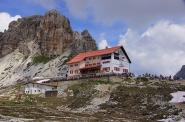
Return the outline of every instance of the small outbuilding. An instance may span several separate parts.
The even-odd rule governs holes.
[[[56,91],[57,89],[57,87],[58,86],[49,84],[43,83],[29,82],[25,84],[25,93],[28,94],[45,94],[47,90],[48,91]]]

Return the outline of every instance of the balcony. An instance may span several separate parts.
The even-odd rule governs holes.
[[[101,63],[93,63],[91,64],[85,64],[85,68],[89,68],[100,67],[101,65]]]

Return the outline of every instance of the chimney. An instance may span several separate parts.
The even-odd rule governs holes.
[[[105,49],[108,49],[108,46],[106,46]]]

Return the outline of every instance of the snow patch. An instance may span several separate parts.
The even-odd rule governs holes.
[[[44,77],[33,77],[32,80],[40,80],[44,79]]]
[[[174,93],[171,93],[171,94],[173,97],[171,101],[169,102],[172,103],[181,103],[185,102],[185,91],[178,91]]]
[[[185,122],[185,119],[182,118],[181,120],[177,121],[171,118],[166,119],[158,120],[160,122]]]
[[[49,81],[51,79],[42,79],[44,80],[35,81],[38,83],[43,83]]]

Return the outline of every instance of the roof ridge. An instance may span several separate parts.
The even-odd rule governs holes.
[[[98,56],[111,53],[124,46],[117,46],[113,47],[104,49],[91,51],[83,52],[80,53],[75,56],[69,61],[66,63],[70,63],[68,64],[78,62],[84,59],[84,58]]]
[[[81,52],[78,54],[83,53],[92,52],[96,51],[100,51],[110,49],[122,47],[123,46],[116,46],[114,47],[108,48],[95,50],[87,51]]]

